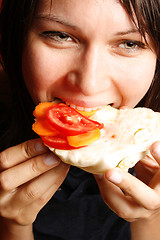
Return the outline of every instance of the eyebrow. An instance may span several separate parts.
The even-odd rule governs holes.
[[[140,34],[139,30],[137,29],[131,29],[124,31],[120,31],[114,34],[117,36],[122,36],[134,33],[139,34]]]
[[[78,30],[79,29],[76,25],[72,24],[70,24],[66,21],[62,19],[59,17],[52,15],[48,15],[50,14],[45,15],[41,14],[43,15],[39,15],[35,18],[38,19],[44,19],[44,20],[58,23],[62,25],[64,25],[75,30]],[[132,28],[125,31],[119,31],[114,34],[116,36],[123,36],[128,35],[133,33],[133,34],[137,33],[135,34],[140,34],[139,30],[137,29],[139,28],[134,28],[132,29]]]
[[[71,28],[76,30],[77,28],[78,30],[78,27],[72,24],[70,24],[67,22],[63,20],[58,17],[51,15],[39,15],[35,18],[38,19],[43,19],[49,21],[58,23],[62,25],[64,25]]]

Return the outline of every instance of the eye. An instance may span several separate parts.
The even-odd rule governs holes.
[[[142,41],[126,39],[121,39],[116,42],[116,43],[112,45],[112,49],[115,54],[125,57],[130,57],[138,55],[136,54],[141,54],[142,50],[147,49],[147,48],[146,44]]]
[[[123,49],[130,50],[135,50],[139,48],[145,48],[145,44],[139,41],[131,41],[127,40],[119,44],[119,47]]]
[[[42,33],[42,36],[46,36],[45,37],[57,42],[61,43],[66,42],[74,42],[76,41],[74,37],[69,34],[63,32],[55,31],[46,31]]]

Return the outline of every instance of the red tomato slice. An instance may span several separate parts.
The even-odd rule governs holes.
[[[75,149],[75,147],[70,146],[68,143],[67,138],[64,138],[64,136],[60,136],[60,135],[58,136],[41,136],[42,139],[44,143],[45,144],[50,147],[53,148],[64,150],[68,150]]]
[[[49,122],[53,127],[65,135],[70,136],[72,136],[84,133],[95,129],[98,128],[100,129],[103,128],[103,124],[101,124],[86,117],[79,113],[74,109],[64,104],[60,103],[50,107],[47,111],[46,115]]]

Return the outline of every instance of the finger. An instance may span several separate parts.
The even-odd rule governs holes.
[[[50,153],[40,155],[33,158],[27,161],[16,166],[11,168],[4,171],[0,174],[0,186],[1,190],[7,192],[12,190],[31,180],[36,177],[40,175],[54,167],[55,167],[60,164],[60,159],[54,154],[52,152],[48,152]]]
[[[53,188],[49,188],[46,192],[45,195],[41,196],[41,198],[36,202],[31,203],[33,204],[26,206],[28,207],[22,208],[20,209],[19,213],[16,217],[15,220],[18,224],[23,225],[28,225],[33,223],[36,219],[37,215],[40,211],[52,197],[54,195],[55,191],[54,187],[51,187]]]
[[[50,170],[47,174],[45,174],[42,176],[40,176],[40,181],[39,183],[35,182],[37,186],[43,185],[37,193],[37,191],[33,192],[36,186],[32,186],[35,184],[33,183],[30,184],[32,185],[28,185],[26,191],[25,189],[23,193],[21,191],[21,197],[21,202],[22,206],[16,217],[16,221],[20,223],[21,224],[28,224],[32,223],[35,219],[37,215],[37,214],[43,207],[52,197],[64,180],[67,174],[70,166],[63,163],[62,162],[59,166],[54,169]],[[24,208],[23,205],[25,202],[26,206]],[[46,187],[47,182],[48,183],[48,187]],[[25,190],[27,194],[26,196],[25,192]],[[20,204],[17,201],[18,205]],[[18,197],[17,195],[17,199],[18,201]],[[47,180],[46,178],[47,175]]]
[[[18,193],[16,193],[14,197],[12,197],[13,206],[15,207],[17,206],[20,208],[25,206],[28,205],[34,201],[38,199],[43,195],[51,188],[57,190],[59,186],[63,181],[67,174],[69,169],[69,165],[65,164],[62,162],[61,161],[60,165],[54,168],[43,174],[31,182],[27,184],[22,188],[20,189]]]
[[[124,110],[129,109],[129,107],[125,105],[125,106],[120,107],[120,109]]]
[[[112,183],[108,181],[105,177],[101,178],[97,178],[97,176],[95,176],[96,179],[99,186],[100,191],[105,203],[109,206],[109,208],[122,218],[123,218],[130,222],[134,220],[136,218],[143,215],[143,209],[141,209],[139,205],[130,198],[125,196],[121,189]]]
[[[155,174],[156,174],[159,169],[159,166],[157,162],[149,157],[144,157],[146,158],[142,160],[137,163],[134,169],[135,169],[136,177],[140,180],[147,185],[149,185],[151,180]]]
[[[160,205],[160,197],[158,193],[153,189],[146,185],[138,179],[133,176],[130,174],[129,173],[117,168],[118,169],[114,169],[107,171],[105,176],[109,181],[113,183],[121,189],[130,196],[140,205],[145,208],[149,210],[152,210],[158,208]]]
[[[0,171],[10,168],[18,164],[31,158],[40,154],[42,154],[48,151],[48,148],[45,146],[44,145],[41,139],[37,139],[33,140],[30,140],[18,145],[7,149],[0,153]]]
[[[36,200],[40,198],[51,188],[52,188],[52,192],[54,190],[56,191],[59,187],[63,181],[67,174],[69,169],[69,165],[67,165],[62,162],[58,166],[52,169],[38,177],[36,179],[25,185],[12,197],[12,205],[14,208],[19,207],[17,208],[21,208],[32,203]]]
[[[160,141],[156,141],[158,142],[153,143],[151,147],[150,151],[152,155],[159,165],[160,167]]]
[[[160,198],[160,168],[153,177],[150,182],[149,186],[157,191],[157,195],[158,193]]]
[[[147,169],[154,172],[158,169],[159,169],[159,165],[155,159],[149,154],[147,155],[141,160],[136,164],[140,163],[143,164],[144,168],[145,166],[146,168]]]

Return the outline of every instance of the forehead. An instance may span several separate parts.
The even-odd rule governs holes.
[[[48,13],[52,13],[54,11],[60,10],[61,8],[61,11],[68,11],[68,8],[70,8],[70,11],[73,12],[78,10],[78,8],[80,13],[82,9],[86,8],[86,10],[90,12],[92,11],[96,14],[98,10],[104,11],[102,10],[106,11],[106,8],[110,8],[118,6],[121,6],[119,0],[80,0],[82,1],[76,0],[40,0],[39,3],[39,11],[41,12],[48,11]],[[69,7],[73,6],[72,7],[72,8]]]
[[[88,24],[96,29],[95,27],[101,26],[102,24],[106,24],[106,28],[107,27],[107,23],[112,23],[112,25],[117,24],[123,27],[123,25],[130,27],[130,26],[135,27],[130,19],[128,15],[118,0],[80,0],[82,1],[76,0],[41,0],[39,6],[37,13],[37,15],[47,17],[48,19],[54,17],[54,18],[63,19],[66,21],[77,24],[87,25]]]

